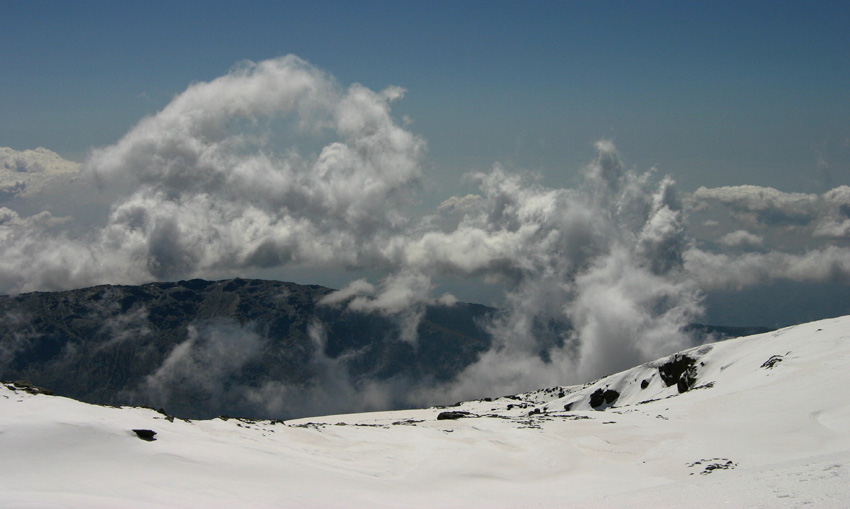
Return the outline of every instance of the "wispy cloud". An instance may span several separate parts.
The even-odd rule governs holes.
[[[264,345],[264,339],[251,329],[251,325],[242,326],[230,320],[218,319],[188,325],[188,336],[186,340],[176,345],[157,369],[146,377],[142,386],[132,397],[139,401],[174,408],[179,413],[191,408],[195,415],[209,413],[221,408],[245,408],[240,402],[244,388],[234,385],[245,365],[259,355]]]
[[[756,235],[744,230],[737,230],[721,237],[720,242],[726,246],[732,247],[747,246],[757,246],[762,244],[764,240],[762,236]]]

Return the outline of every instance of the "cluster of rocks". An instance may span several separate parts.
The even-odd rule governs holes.
[[[676,384],[680,394],[686,392],[695,386],[697,379],[697,360],[686,354],[679,353],[670,357],[669,360],[658,367],[659,374],[666,387]]]
[[[30,394],[36,394],[53,395],[53,391],[34,385],[32,383],[25,381],[16,381],[12,382],[6,381],[2,381],[1,383],[9,389],[14,391],[21,390]]]

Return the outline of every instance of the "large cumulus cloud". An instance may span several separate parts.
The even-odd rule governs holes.
[[[397,242],[393,249],[406,265],[469,276],[481,274],[507,281],[506,307],[489,326],[497,344],[453,383],[433,390],[461,399],[488,391],[506,392],[575,381],[618,369],[688,344],[690,340],[681,330],[701,312],[698,288],[687,280],[683,271],[684,253],[688,246],[682,204],[671,178],[657,178],[653,171],[642,173],[624,169],[612,142],[597,143],[598,158],[584,169],[584,182],[578,189],[550,189],[529,178],[510,174],[498,167],[489,173],[477,175],[482,193],[476,198],[468,197],[443,204],[462,215],[456,229],[446,232],[427,232],[410,242]]]
[[[358,241],[383,230],[397,227],[407,220],[402,206],[408,192],[420,176],[419,161],[425,142],[393,123],[388,104],[402,95],[402,89],[390,88],[377,94],[357,84],[342,90],[332,79],[306,63],[292,56],[241,67],[220,79],[191,86],[158,114],[144,120],[115,145],[93,152],[84,169],[100,180],[131,177],[142,185],[138,191],[114,209],[108,229],[112,235],[126,235],[146,247],[152,275],[169,277],[201,270],[245,266],[272,266],[287,262],[309,260],[356,265],[362,256],[368,256],[369,243]],[[301,134],[327,141],[315,155],[298,152],[298,147],[274,142],[272,128],[235,129],[242,121],[255,125],[283,117]]]
[[[406,207],[420,176],[420,161],[426,145],[423,140],[395,124],[388,105],[404,93],[395,86],[378,93],[356,84],[343,89],[330,77],[297,57],[290,56],[254,64],[245,64],[216,80],[193,84],[156,115],[144,119],[114,145],[94,150],[83,166],[83,174],[107,189],[132,189],[113,203],[106,225],[77,238],[50,235],[7,220],[3,252],[15,259],[0,268],[0,280],[7,292],[64,288],[104,282],[137,282],[143,280],[231,274],[246,268],[276,266],[289,263],[352,267],[362,265],[373,256],[377,238],[408,223]],[[304,141],[316,150],[303,150],[291,140]]]

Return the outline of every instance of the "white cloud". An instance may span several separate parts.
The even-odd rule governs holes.
[[[0,198],[18,196],[32,196],[38,193],[46,186],[56,181],[73,179],[79,174],[80,164],[63,159],[58,154],[42,147],[32,150],[17,151],[8,147],[0,147]]]
[[[499,275],[511,282],[504,309],[489,326],[496,345],[452,383],[423,391],[429,395],[444,394],[459,399],[577,381],[632,364],[688,344],[689,339],[681,329],[700,313],[699,289],[683,277],[683,255],[687,246],[682,208],[674,183],[667,177],[656,183],[651,172],[643,175],[623,169],[612,143],[598,143],[599,157],[585,170],[586,183],[577,190],[550,189],[496,167],[491,173],[477,176],[482,192],[480,200],[462,199],[464,216],[456,231],[425,233],[395,252],[405,264],[443,273]]]
[[[723,236],[720,240],[722,244],[731,247],[739,247],[758,246],[762,244],[764,240],[762,236],[756,235],[744,230],[737,230]]]
[[[711,203],[719,203],[728,208],[736,220],[753,228],[766,230],[776,228],[786,231],[790,229],[804,229],[804,235],[812,234],[816,237],[847,238],[850,223],[844,223],[850,219],[850,186],[840,186],[821,195],[798,193],[786,193],[767,187],[747,185],[715,188],[701,187],[691,195],[693,210],[701,210]],[[806,227],[813,227],[811,231]]]
[[[352,282],[344,288],[333,292],[325,296],[320,300],[320,304],[329,305],[333,306],[339,304],[348,300],[355,296],[372,295],[375,293],[375,287],[364,279],[359,279]]]
[[[788,253],[774,251],[765,253],[748,253],[737,255],[722,253],[710,253],[694,249],[685,252],[685,267],[689,277],[704,290],[723,289],[740,289],[781,279],[802,282],[830,282],[850,277],[850,249],[836,246],[829,246],[822,249],[813,249],[800,254]]]
[[[396,314],[424,304],[431,300],[430,296],[432,287],[430,279],[421,273],[406,273],[402,272],[391,276],[385,279],[382,285],[381,290],[375,297],[360,295],[354,297],[348,305],[349,309],[357,311],[377,311],[388,314]]]
[[[424,314],[426,305],[438,302],[431,295],[433,286],[429,277],[421,273],[403,271],[386,277],[377,292],[375,287],[364,280],[356,280],[341,290],[332,293],[321,299],[320,303],[326,305],[337,305],[345,302],[346,308],[353,311],[370,313],[375,312],[394,318],[399,326],[402,340],[415,343],[417,339],[417,329]],[[451,296],[443,296],[444,300],[451,301]]]
[[[752,247],[759,246],[765,250],[785,251],[790,247],[798,250],[810,248],[821,250],[829,247],[830,243],[850,240],[850,186],[840,186],[820,195],[782,192],[772,188],[753,186],[734,186],[709,189],[702,187],[690,196],[689,202],[693,211],[704,211],[712,204],[719,204],[730,212],[735,230],[724,230],[716,220],[711,224],[719,227],[711,233],[722,245],[732,248]]]
[[[701,187],[692,194],[695,199],[705,201],[716,201],[724,204],[740,214],[749,214],[761,223],[770,224],[784,224],[803,225],[809,223],[816,213],[817,208],[818,196],[813,194],[797,193],[786,193],[773,188],[748,185],[714,188]]]
[[[813,234],[818,237],[824,237],[836,239],[846,239],[850,238],[850,186],[840,186],[827,192],[823,195],[823,199],[827,206],[823,219],[819,222]]]
[[[279,381],[268,381],[257,387],[240,387],[237,393],[243,404],[254,413],[290,417],[325,415],[332,413],[343,413],[373,411],[409,405],[412,399],[411,382],[402,377],[385,380],[370,380],[355,382],[347,370],[346,362],[352,354],[331,358],[325,354],[326,332],[321,324],[314,322],[307,329],[314,348],[307,367],[314,375],[312,379],[303,383],[287,383]]]
[[[146,377],[139,395],[143,400],[154,401],[162,405],[173,404],[177,406],[186,402],[175,401],[175,398],[191,398],[193,407],[201,411],[207,408],[222,408],[222,402],[241,398],[242,387],[232,388],[228,382],[230,378],[238,376],[245,365],[262,352],[265,340],[254,332],[249,325],[243,326],[227,320],[208,320],[188,326],[188,338],[174,347],[156,371]],[[239,401],[231,402],[238,409]]]
[[[140,122],[115,145],[95,150],[85,165],[85,171],[101,181],[131,177],[161,193],[162,200],[174,201],[184,195],[213,195],[223,201],[250,203],[273,217],[288,215],[306,218],[333,228],[347,227],[362,232],[400,220],[396,196],[420,176],[419,161],[425,142],[396,125],[390,115],[389,102],[401,97],[401,90],[393,87],[378,94],[356,84],[343,91],[332,79],[303,61],[291,56],[247,65],[211,82],[193,84],[159,113]],[[317,155],[301,154],[296,146],[276,147],[268,138],[274,134],[258,127],[259,134],[232,129],[242,121],[254,124],[292,116],[301,134],[330,133],[335,139],[323,146]]]
[[[817,225],[813,236],[820,237],[824,237],[838,239],[843,239],[850,238],[850,219],[846,219],[841,221],[832,219],[828,219]]]

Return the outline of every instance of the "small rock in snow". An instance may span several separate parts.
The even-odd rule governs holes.
[[[148,429],[133,429],[132,431],[141,439],[147,441],[152,441],[157,440],[153,437],[157,434],[155,431]]]

